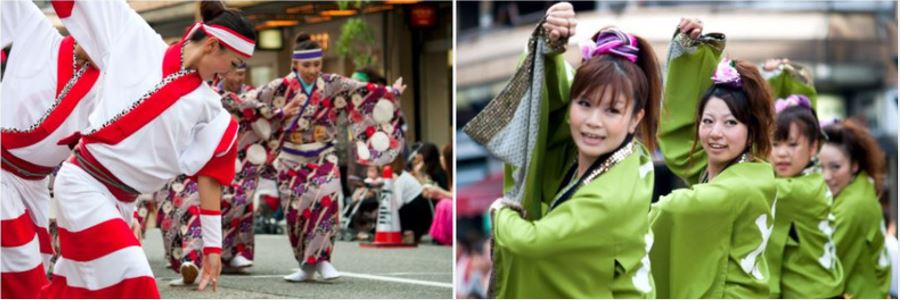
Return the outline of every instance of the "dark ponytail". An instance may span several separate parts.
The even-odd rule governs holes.
[[[248,20],[246,20],[238,10],[225,7],[224,3],[220,1],[200,1],[200,12],[203,22],[208,25],[217,25],[225,27],[237,33],[256,42],[256,37],[255,32]],[[203,30],[197,30],[193,35],[189,37],[189,40],[194,42],[202,40],[208,35]]]
[[[293,50],[296,51],[316,49],[322,48],[321,47],[318,42],[311,39],[310,35],[304,32],[299,32],[295,37],[295,44]]]

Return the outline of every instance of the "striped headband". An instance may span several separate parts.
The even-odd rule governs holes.
[[[255,46],[255,41],[240,34],[228,28],[218,25],[208,25],[198,22],[197,21],[182,39],[182,41],[193,35],[197,29],[202,30],[207,34],[214,37],[221,42],[221,44],[245,58],[250,58],[253,54]]]
[[[323,53],[322,49],[318,48],[317,49],[301,50],[297,50],[293,52],[292,59],[296,61],[304,61],[318,59],[323,57]]]
[[[606,54],[616,55],[626,59],[633,63],[637,63],[639,49],[637,43],[637,39],[632,35],[624,32],[616,28],[609,28],[600,32],[595,41],[591,42],[586,42],[581,45],[581,52],[584,60],[588,60],[594,57]]]

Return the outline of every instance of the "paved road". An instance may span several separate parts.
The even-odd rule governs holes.
[[[154,228],[147,231],[143,244],[163,298],[441,298],[452,299],[452,247],[425,245],[410,249],[374,249],[360,248],[357,243],[338,242],[334,249],[333,263],[344,276],[333,281],[320,281],[308,283],[292,283],[284,281],[281,277],[298,269],[297,263],[294,259],[286,235],[256,235],[256,257],[254,266],[249,269],[249,274],[223,274],[220,279],[218,292],[214,294],[210,291],[198,292],[195,286],[171,287],[167,282],[181,276],[166,267],[160,231]]]

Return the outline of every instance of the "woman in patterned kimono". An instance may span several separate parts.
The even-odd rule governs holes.
[[[612,27],[601,29],[581,47],[582,63],[573,76],[561,53],[575,21],[571,4],[561,3],[550,8],[547,17],[532,34],[532,41],[557,45],[552,53],[528,53],[529,57],[545,56],[546,71],[540,75],[547,88],[534,99],[550,111],[541,111],[541,132],[534,150],[543,154],[543,158],[533,158],[540,172],[525,177],[526,193],[521,204],[507,197],[500,198],[491,205],[494,269],[490,294],[499,298],[653,298],[654,290],[648,255],[652,242],[647,215],[650,205],[654,178],[649,148],[653,149],[661,92],[661,80],[655,54],[647,40]],[[479,118],[500,119],[490,104],[468,126],[482,122]],[[515,80],[491,104],[502,101]],[[527,206],[538,206],[538,215],[526,210]],[[527,62],[521,68],[533,68]]]
[[[815,157],[823,140],[815,108],[816,92],[805,68],[779,60],[770,60],[763,68],[762,73],[767,78],[775,97],[782,98],[775,102],[776,120],[773,147],[769,160],[775,168],[778,197],[775,212],[775,221],[765,254],[770,273],[770,298],[832,298],[842,296],[843,269],[836,255],[832,235],[834,231],[834,216],[832,212],[832,196],[821,174],[821,168]]]
[[[824,170],[823,174],[830,191],[835,197],[833,211],[835,218],[835,227],[834,238],[837,254],[844,271],[844,296],[851,298],[886,298],[890,284],[891,261],[884,244],[885,227],[881,208],[877,196],[884,179],[884,155],[877,143],[865,127],[855,121],[847,120],[825,127],[824,132],[828,138],[819,155]]]
[[[399,97],[405,87],[400,79],[391,87],[356,81],[333,74],[322,74],[322,48],[307,34],[301,33],[297,36],[292,59],[292,72],[285,77],[277,79],[262,87],[257,95],[261,102],[272,103],[274,112],[280,105],[300,105],[299,116],[283,119],[278,154],[274,162],[279,192],[286,214],[289,240],[301,269],[283,278],[288,281],[297,282],[311,280],[317,271],[323,279],[334,279],[341,276],[330,262],[334,239],[338,233],[338,203],[343,196],[334,144],[337,137],[338,116],[345,112],[349,120],[349,128],[352,138],[350,145],[362,163],[381,166],[392,162],[396,156],[401,154],[404,139],[403,122],[400,112]]]
[[[773,121],[773,104],[769,88],[755,66],[747,62],[719,59],[726,43],[724,35],[716,33],[701,35],[703,27],[698,19],[682,19],[670,47],[665,93],[659,133],[659,144],[667,165],[674,173],[686,181],[690,187],[676,190],[660,199],[651,209],[650,216],[655,241],[650,255],[658,298],[766,298],[769,294],[769,272],[763,255],[773,223],[772,210],[777,195],[773,168],[765,161],[770,151],[770,137]]]

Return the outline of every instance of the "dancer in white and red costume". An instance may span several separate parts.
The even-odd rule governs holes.
[[[89,63],[83,51],[74,51],[77,47],[72,37],[63,38],[34,4],[27,1],[2,1],[2,47],[13,45],[4,77],[4,88],[0,97],[2,104],[2,206],[0,213],[2,220],[2,257],[0,261],[2,268],[2,286],[0,298],[36,298],[42,286],[47,283],[46,273],[53,252],[48,231],[50,196],[48,186],[48,177],[58,165],[70,155],[69,148],[55,144],[63,136],[86,127],[88,123],[88,115],[93,108],[99,71]]]
[[[91,116],[89,128],[63,139],[60,143],[74,146],[72,157],[62,165],[55,180],[54,191],[59,204],[58,217],[61,257],[55,265],[51,284],[43,289],[42,296],[57,298],[159,298],[159,293],[145,254],[128,226],[133,215],[137,194],[155,192],[180,173],[198,177],[200,193],[204,262],[200,284],[201,291],[209,282],[215,288],[221,266],[221,218],[219,210],[220,186],[230,184],[235,172],[237,124],[221,104],[219,95],[206,83],[218,73],[225,73],[251,56],[256,43],[253,29],[238,12],[225,9],[220,2],[203,2],[200,7],[204,23],[195,23],[180,41],[170,46],[124,1],[51,1],[53,7],[68,30],[105,73],[98,104]]]

